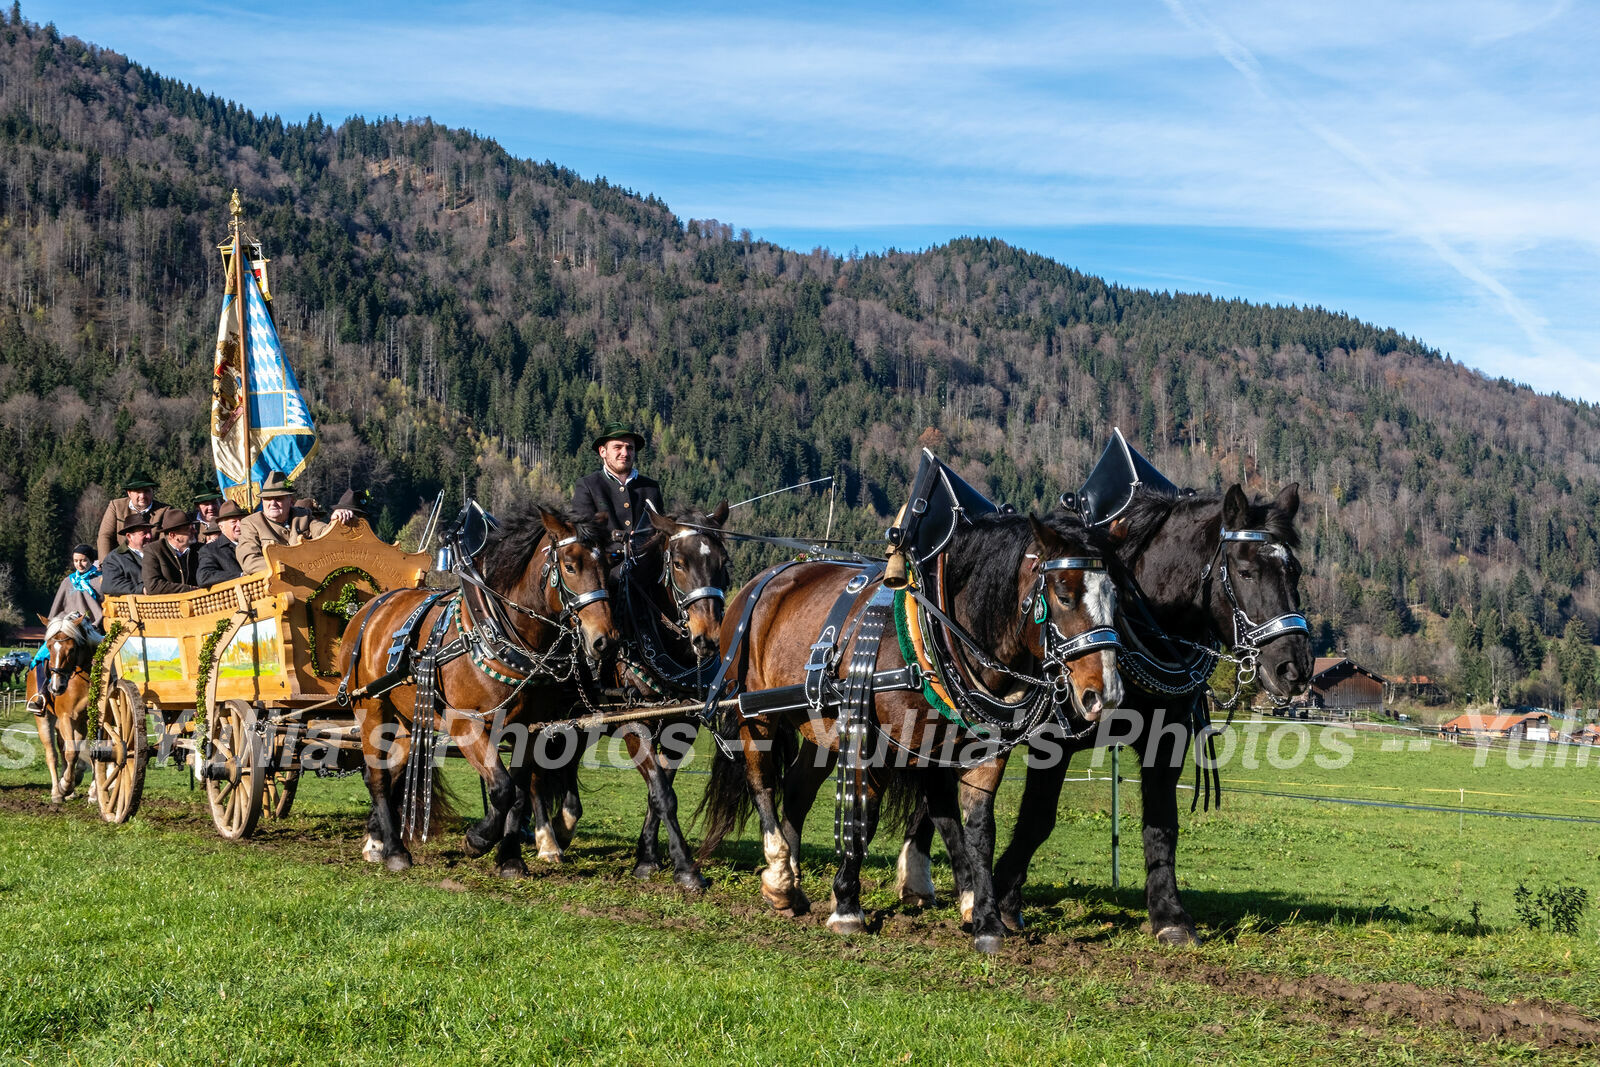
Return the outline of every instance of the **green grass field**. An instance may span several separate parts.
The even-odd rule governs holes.
[[[1592,899],[1572,935],[1530,930],[1518,920],[1515,887],[1600,886],[1600,825],[1336,804],[1263,795],[1270,792],[1559,815],[1600,816],[1600,751],[1584,766],[1512,766],[1504,752],[1487,754],[1370,735],[1350,739],[1346,766],[1273,768],[1268,728],[1237,726],[1223,809],[1185,815],[1178,865],[1186,902],[1208,940],[1199,949],[1159,950],[1144,930],[1136,784],[1124,784],[1122,889],[1110,888],[1108,765],[1066,787],[1061,824],[1035,866],[1028,890],[1032,928],[991,961],[972,954],[952,906],[947,865],[937,864],[942,906],[914,914],[893,900],[895,834],[881,836],[864,876],[875,934],[841,940],[822,927],[832,869],[830,804],[819,803],[809,828],[804,870],[816,913],[795,921],[772,915],[758,897],[754,833],[724,847],[705,897],[682,896],[664,875],[642,886],[626,875],[645,798],[634,772],[600,767],[584,773],[586,814],[567,864],[510,884],[459,851],[459,834],[420,848],[413,871],[387,875],[359,859],[366,794],[356,778],[303,782],[295,814],[241,845],[219,841],[184,771],[151,767],[143,810],[125,827],[105,826],[82,801],[48,811],[43,764],[0,771],[0,1056],[15,1062],[499,1062],[980,1063],[1593,1062],[1600,1047],[1600,928]],[[476,783],[454,765],[449,773],[467,815],[479,810]],[[691,808],[704,784],[704,761],[680,775],[680,799]],[[8,757],[33,726],[14,721],[0,748]],[[1020,782],[1009,779],[999,803],[1007,827]],[[1310,752],[1338,755],[1312,731]],[[1298,741],[1288,735],[1274,751],[1291,756]]]

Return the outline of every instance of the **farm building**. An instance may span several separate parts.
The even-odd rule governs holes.
[[[1549,714],[1542,712],[1513,712],[1495,715],[1470,713],[1459,716],[1441,725],[1441,736],[1454,739],[1465,737],[1483,740],[1518,739],[1550,741]]]
[[[1600,745],[1600,723],[1591,723],[1568,735],[1566,739],[1576,744]]]
[[[1330,711],[1347,715],[1360,711],[1383,711],[1387,680],[1345,657],[1318,657],[1315,661],[1308,696],[1314,705]]]

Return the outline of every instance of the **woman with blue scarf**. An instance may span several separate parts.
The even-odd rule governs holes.
[[[54,619],[75,611],[83,613],[99,630],[102,625],[103,615],[102,596],[100,590],[100,571],[95,565],[93,548],[86,544],[78,544],[72,552],[72,568],[58,587],[48,617]]]

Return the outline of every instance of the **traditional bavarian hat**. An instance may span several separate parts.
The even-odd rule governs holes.
[[[636,451],[643,452],[646,447],[646,441],[643,436],[623,423],[619,422],[613,422],[608,424],[592,444],[593,449],[598,450],[608,441],[616,439],[630,440],[633,444]]]
[[[129,476],[121,487],[124,491],[140,489],[154,489],[156,484],[145,472],[139,471]]]
[[[270,471],[263,481],[258,495],[262,499],[277,497],[294,497],[294,492],[289,483],[287,475],[279,471]]]
[[[176,508],[168,508],[162,514],[159,526],[159,533],[164,534],[192,528],[195,524],[194,520],[183,510]]]
[[[221,532],[220,527],[214,523],[207,523],[200,527],[200,536],[205,537],[220,536]]]
[[[334,510],[347,509],[358,515],[365,516],[368,497],[367,491],[351,488],[344,492],[334,506]]]
[[[119,533],[123,534],[140,529],[151,530],[153,526],[148,511],[129,515],[123,522],[119,528]]]
[[[249,514],[236,502],[229,500],[222,505],[216,517],[218,523],[224,520],[238,518],[245,518]]]
[[[195,494],[193,498],[193,503],[197,505],[210,502],[219,502],[225,499],[224,495],[220,491],[213,489],[208,490]]]

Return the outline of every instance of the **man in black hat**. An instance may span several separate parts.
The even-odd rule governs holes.
[[[145,547],[153,532],[153,527],[147,516],[137,514],[119,526],[118,537],[125,542],[101,560],[101,591],[104,596],[118,596],[144,593],[143,560]]]
[[[248,514],[234,501],[226,501],[219,510],[215,524],[220,531],[219,536],[199,549],[195,582],[202,586],[209,587],[239,576],[244,573],[237,559],[236,550],[241,530],[241,522]]]
[[[646,511],[651,506],[664,513],[660,484],[639,473],[635,466],[636,456],[646,448],[643,436],[620,423],[611,423],[592,444],[602,462],[602,469],[577,481],[572,506],[573,515],[581,521],[595,520],[609,528],[618,559],[627,556],[654,532]],[[636,576],[642,582],[659,577],[660,556],[653,552],[649,558],[635,560]]]
[[[333,528],[332,523],[350,524],[355,516],[348,508],[336,508],[331,515],[332,524],[316,518],[306,509],[294,506],[294,492],[285,473],[274,471],[268,474],[260,489],[261,510],[251,514],[242,520],[235,556],[246,575],[267,569],[263,548],[265,544],[293,545],[323,536]]]
[[[168,505],[155,500],[153,494],[155,483],[142,472],[136,472],[125,481],[122,487],[126,497],[108,503],[97,533],[96,548],[99,560],[104,563],[118,546],[125,543],[121,535],[122,528],[131,516],[139,515],[145,517],[153,524],[158,523],[162,512]]]
[[[194,523],[187,513],[177,508],[168,508],[163,514],[158,529],[160,537],[146,549],[142,563],[145,594],[156,595],[186,592],[201,588],[195,582],[197,553],[189,549],[194,536]]]

